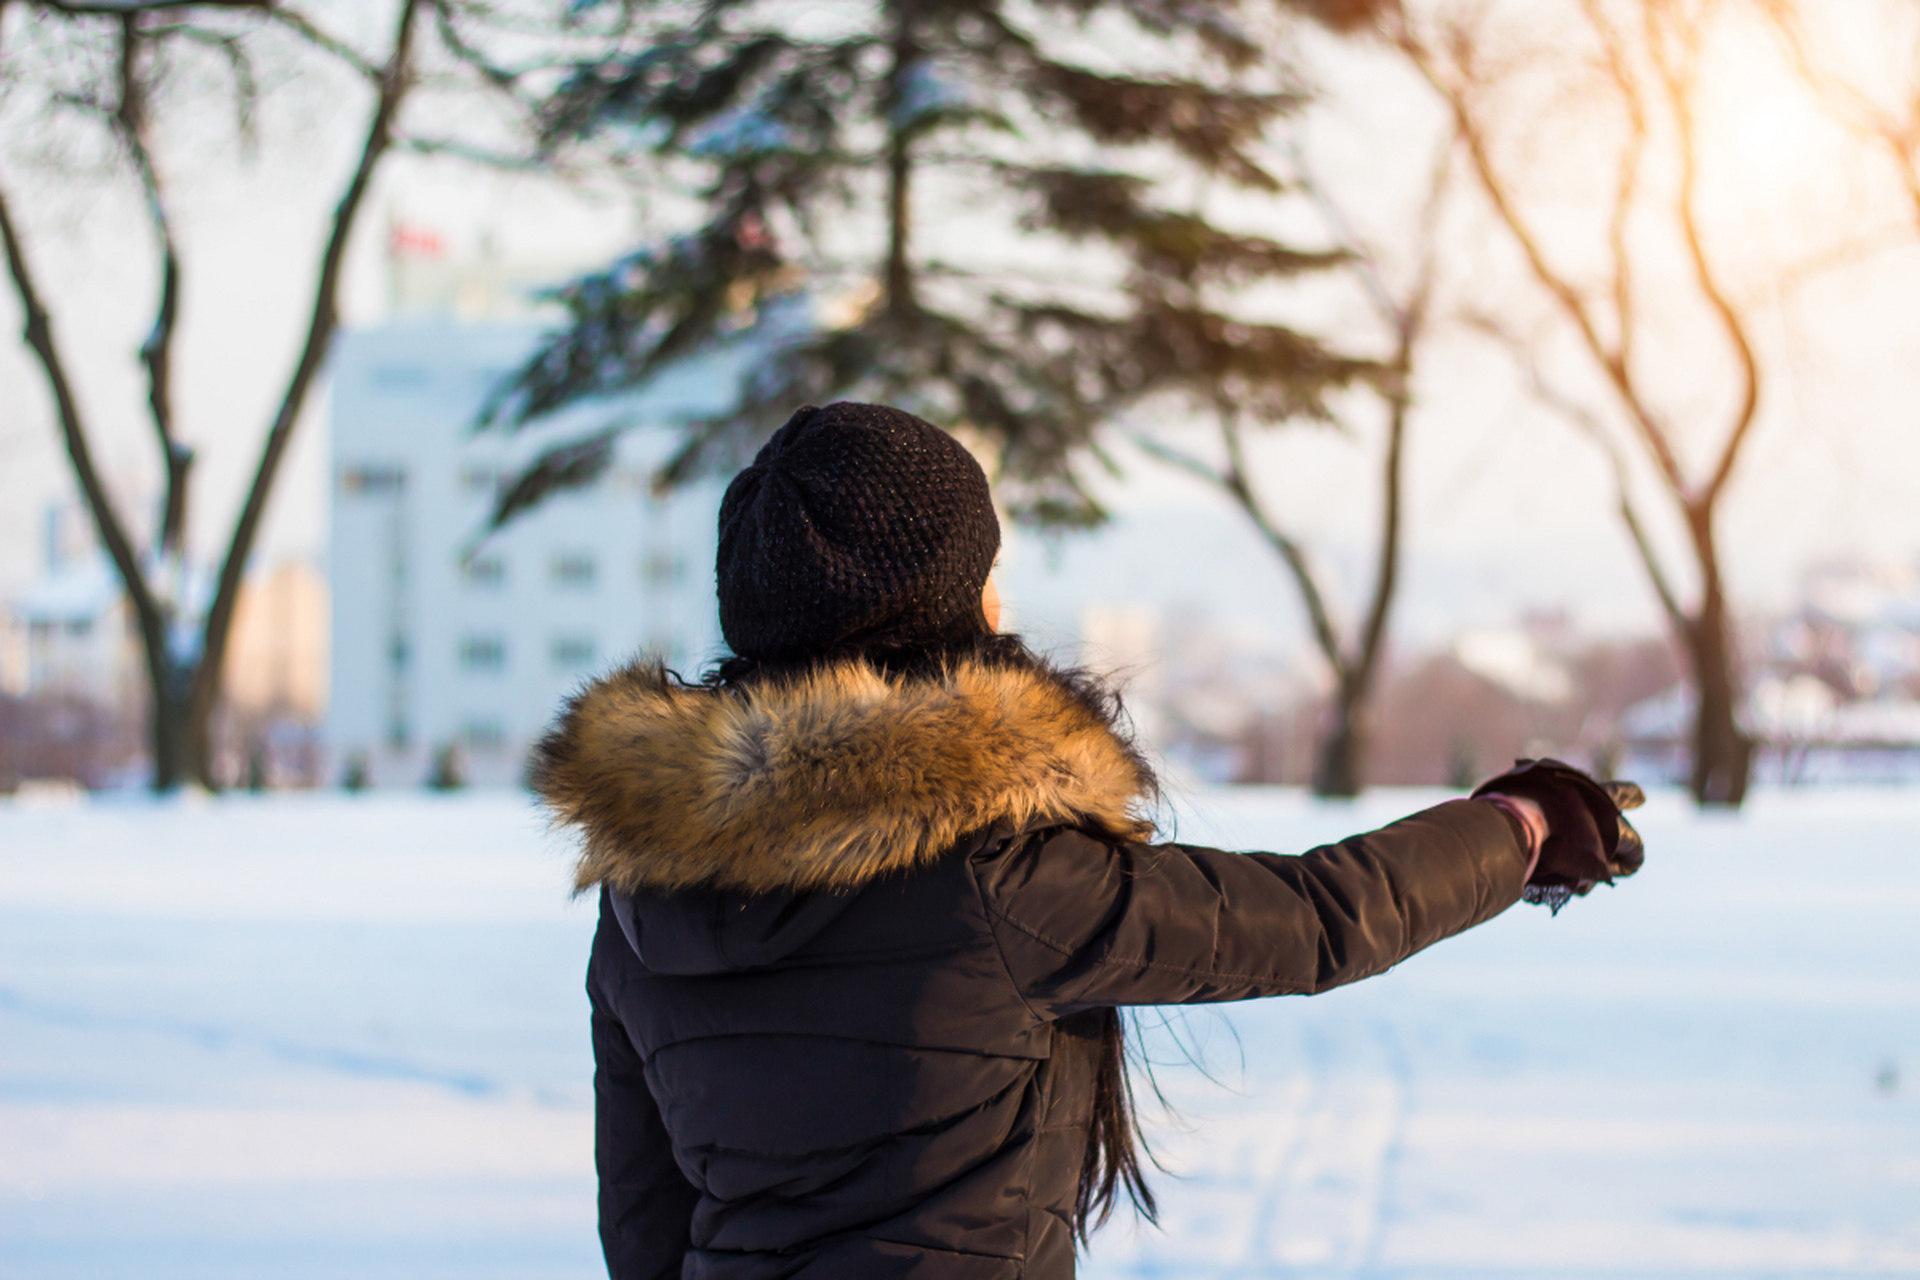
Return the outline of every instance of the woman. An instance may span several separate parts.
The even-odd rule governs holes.
[[[602,1242],[614,1278],[1070,1278],[1076,1241],[1108,1214],[1121,1187],[1150,1214],[1127,1083],[1119,1008],[1315,992],[1382,971],[1424,946],[1493,916],[1524,895],[1562,896],[1638,866],[1637,840],[1593,782],[1550,761],[1507,776],[1482,799],[1455,801],[1298,858],[1149,843],[1153,775],[1116,723],[1117,703],[1086,675],[1053,669],[997,626],[991,570],[1000,539],[984,473],[949,435],[911,415],[877,405],[802,408],[730,485],[721,508],[717,572],[721,628],[733,655],[704,686],[687,687],[657,665],[636,664],[584,689],[536,754],[537,788],[557,819],[584,832],[578,888],[601,887],[601,915],[590,967]]]

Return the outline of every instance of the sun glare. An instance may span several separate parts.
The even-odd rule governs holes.
[[[1837,233],[1858,214],[1844,184],[1834,182],[1837,128],[1796,74],[1781,46],[1769,33],[1746,24],[1726,23],[1716,32],[1698,84],[1695,109],[1698,128],[1702,213],[1729,233],[1775,253],[1795,254]]]

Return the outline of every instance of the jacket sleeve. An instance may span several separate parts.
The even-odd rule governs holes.
[[[1058,828],[1018,838],[974,862],[984,904],[1012,979],[1036,1012],[1059,1017],[1089,1007],[1229,1001],[1270,995],[1314,993],[1383,971],[1422,948],[1498,914],[1520,897],[1527,859],[1519,832],[1495,804],[1465,800],[1446,803],[1373,831],[1296,856],[1116,842],[1073,828]]]
[[[678,1280],[689,1244],[690,1223],[699,1194],[679,1170],[656,1102],[646,1082],[642,1060],[602,988],[605,948],[629,946],[604,909],[589,971],[588,991],[592,1006],[592,1040],[596,1066],[594,1078],[596,1112],[595,1159],[599,1182],[599,1232],[610,1280]]]

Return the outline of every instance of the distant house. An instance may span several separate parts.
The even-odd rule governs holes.
[[[1803,603],[1767,630],[1752,675],[1740,723],[1761,745],[1755,768],[1761,780],[1787,782],[1920,781],[1920,572],[1839,564],[1816,568],[1803,586]],[[1690,757],[1695,695],[1683,682],[1628,709],[1620,724],[1634,762],[1650,776],[1677,777]]]
[[[643,427],[622,437],[607,473],[585,489],[561,494],[491,537],[481,537],[497,493],[545,440],[473,429],[488,392],[531,351],[540,330],[525,323],[463,324],[444,319],[388,325],[344,334],[333,355],[331,409],[331,675],[326,737],[337,768],[352,763],[376,784],[413,785],[426,778],[435,755],[456,747],[472,781],[502,785],[521,778],[527,749],[549,723],[567,694],[588,678],[638,654],[656,657],[690,673],[713,656],[718,642],[711,571],[719,487],[705,482],[663,497],[651,481],[672,440],[644,425],[724,408],[733,391],[730,370],[711,367],[669,375],[646,395],[613,407]],[[604,420],[582,415],[582,429]]]
[[[64,696],[78,698],[103,706],[127,705],[141,696],[142,668],[138,637],[123,589],[110,561],[101,553],[68,560],[50,567],[43,577],[8,601],[7,620],[9,633],[8,692],[27,697]]]

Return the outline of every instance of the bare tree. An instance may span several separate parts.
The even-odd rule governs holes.
[[[151,697],[150,726],[154,786],[164,790],[188,781],[213,786],[211,733],[239,590],[278,474],[339,322],[338,299],[345,253],[364,211],[370,186],[384,161],[398,149],[445,150],[444,140],[405,136],[398,126],[402,110],[421,79],[423,43],[437,35],[444,65],[464,67],[501,93],[513,94],[515,74],[487,64],[458,33],[456,0],[397,0],[383,52],[366,55],[281,0],[12,0],[0,0],[0,32],[21,49],[8,49],[3,80],[31,87],[42,107],[33,127],[50,131],[72,115],[106,131],[121,171],[136,181],[156,247],[159,280],[153,324],[139,350],[147,388],[147,411],[164,465],[164,500],[157,528],[145,538],[116,504],[101,477],[94,429],[76,392],[69,359],[4,176],[0,174],[0,238],[24,318],[24,336],[50,387],[65,450],[101,541],[123,583],[139,628]],[[186,534],[194,456],[177,423],[172,376],[185,268],[175,222],[175,195],[165,178],[156,116],[169,71],[196,54],[213,56],[228,72],[241,142],[249,142],[258,82],[253,63],[254,43],[270,34],[290,35],[300,50],[346,68],[365,87],[366,121],[356,161],[342,186],[311,275],[312,301],[293,365],[282,386],[242,503],[221,554],[211,602],[198,618],[185,596]]]
[[[1716,524],[1743,450],[1752,437],[1762,390],[1762,368],[1747,318],[1716,265],[1700,215],[1699,129],[1695,111],[1704,54],[1722,6],[1717,0],[1576,0],[1555,37],[1562,72],[1582,85],[1580,111],[1606,117],[1612,131],[1597,143],[1593,132],[1557,137],[1559,148],[1581,147],[1582,163],[1603,177],[1611,196],[1592,234],[1538,213],[1538,203],[1552,195],[1503,154],[1502,145],[1542,122],[1500,94],[1515,64],[1490,58],[1486,5],[1438,17],[1410,3],[1397,3],[1381,24],[1385,36],[1424,76],[1454,119],[1477,187],[1604,391],[1602,404],[1556,383],[1544,364],[1528,360],[1535,391],[1598,440],[1615,467],[1622,520],[1689,663],[1698,694],[1690,789],[1702,804],[1737,806],[1745,798],[1754,744],[1739,724],[1742,687]],[[1720,396],[1729,406],[1711,431],[1668,399],[1676,389],[1649,372],[1650,318],[1673,319],[1675,298],[1688,289],[1706,328],[1661,335],[1660,343],[1719,343],[1731,356]],[[1652,532],[1650,509],[1662,504],[1684,530],[1685,561],[1672,564]],[[1648,286],[1651,236],[1658,234],[1677,249],[1687,274]],[[1641,496],[1629,458],[1636,451],[1654,478],[1655,497]]]
[[[1317,794],[1341,797],[1357,796],[1365,785],[1376,698],[1400,566],[1403,538],[1404,468],[1406,438],[1415,404],[1414,384],[1417,349],[1427,333],[1438,263],[1439,220],[1458,137],[1450,135],[1437,150],[1418,228],[1410,238],[1415,254],[1411,280],[1396,287],[1380,253],[1359,235],[1325,183],[1312,171],[1296,138],[1291,149],[1295,181],[1315,204],[1337,248],[1346,258],[1375,319],[1387,335],[1388,349],[1380,376],[1372,385],[1386,412],[1385,438],[1380,460],[1380,517],[1373,583],[1360,625],[1344,636],[1325,584],[1299,534],[1286,530],[1261,495],[1247,458],[1245,420],[1225,404],[1215,413],[1222,462],[1209,461],[1149,435],[1136,435],[1135,442],[1146,452],[1216,486],[1243,512],[1286,568],[1299,593],[1317,647],[1333,678],[1329,722],[1319,745],[1312,785]]]

